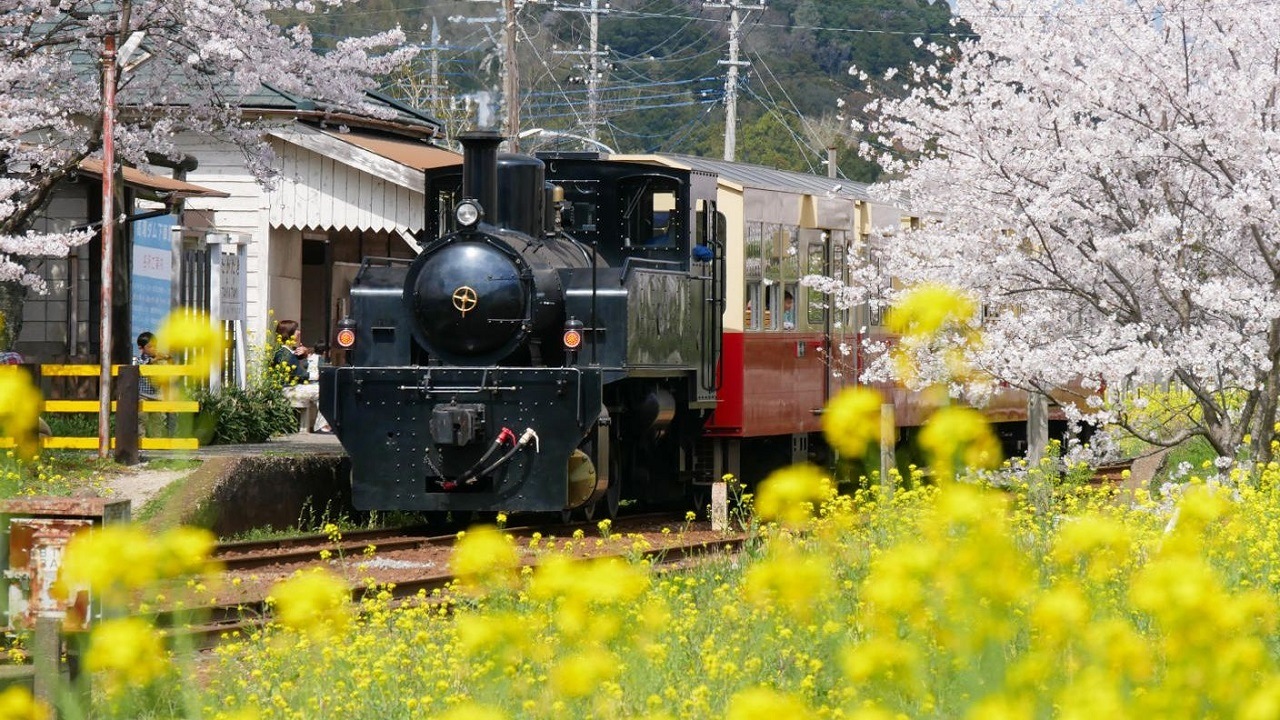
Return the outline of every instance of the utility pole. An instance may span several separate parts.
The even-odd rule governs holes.
[[[498,17],[478,17],[450,16],[450,22],[476,23],[483,24],[492,41],[493,35],[489,24],[496,22],[503,22],[501,57],[502,91],[506,112],[501,133],[508,139],[510,152],[518,152],[518,138],[520,127],[519,73],[516,54],[518,26],[516,20],[516,10],[528,0],[471,0],[475,2],[501,2],[502,11]]]
[[[574,6],[556,4],[553,9],[559,11],[578,12],[588,16],[589,26],[589,50],[563,51],[567,54],[583,54],[587,56],[585,81],[588,93],[588,117],[585,123],[587,136],[593,142],[598,142],[598,129],[602,123],[600,115],[600,87],[603,76],[603,69],[608,66],[600,61],[606,55],[609,49],[599,50],[599,16],[609,13],[610,7],[607,2],[603,9],[599,5],[599,0],[592,0],[589,7],[581,4]]]
[[[429,98],[431,106],[435,108],[441,99],[439,73],[440,35],[437,21],[433,16],[432,21],[430,56],[430,75]]]
[[[748,13],[753,10],[765,10],[763,2],[756,4],[748,4],[735,0],[730,0],[725,3],[705,3],[704,8],[730,8],[729,49],[729,60],[718,60],[718,64],[728,66],[725,89],[726,114],[725,125],[724,159],[731,162],[736,158],[737,91],[739,68],[750,66],[750,62],[739,59],[740,30],[743,17],[738,12]]]
[[[509,152],[519,152],[520,113],[519,74],[516,54],[517,36],[515,0],[503,0],[504,24],[504,53],[503,60],[504,74],[503,83],[506,106],[506,119],[504,125],[504,133],[509,144]]]
[[[116,36],[114,31],[105,35],[102,54],[103,104],[102,129],[103,135],[102,186],[102,222],[100,230],[101,252],[100,323],[100,370],[98,436],[99,443],[98,454],[100,458],[109,458],[111,446],[110,424],[113,334],[112,329],[113,299],[112,295],[114,247],[113,236],[115,222],[113,202],[115,168],[114,147],[116,64]]]

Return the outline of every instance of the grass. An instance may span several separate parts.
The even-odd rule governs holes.
[[[340,531],[364,530],[415,526],[421,524],[421,518],[414,513],[396,512],[386,513],[372,512],[362,519],[350,516],[344,512],[335,513],[331,504],[326,504],[325,508],[318,513],[308,500],[304,506],[296,524],[287,528],[280,529],[269,526],[254,527],[224,539],[231,541],[259,541],[280,539],[305,534],[329,532],[334,528]]]
[[[10,451],[0,456],[0,498],[9,498],[23,496],[47,496],[64,497],[83,493],[87,487],[92,490],[101,490],[100,484],[104,476],[117,470],[119,466],[112,460],[100,458],[92,453],[70,450],[49,450],[33,461],[20,461]]]
[[[164,457],[148,460],[145,464],[146,470],[169,470],[173,471],[192,470],[201,466],[202,461],[195,458],[175,458]]]
[[[164,509],[181,493],[183,479],[179,479],[166,485],[151,497],[136,512],[133,520],[144,523],[149,522],[159,516]]]
[[[1206,462],[1212,463],[1217,456],[1216,452],[1204,437],[1196,436],[1170,449],[1152,481],[1152,488],[1157,488],[1165,482],[1181,483],[1187,479],[1186,467],[1193,473],[1201,471]]]

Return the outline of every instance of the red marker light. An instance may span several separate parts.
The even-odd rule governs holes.
[[[337,344],[343,348],[349,348],[353,346],[356,339],[354,330],[349,328],[342,328],[337,335]]]
[[[563,341],[565,348],[571,350],[576,349],[582,344],[582,335],[580,331],[575,329],[569,329],[564,332]]]

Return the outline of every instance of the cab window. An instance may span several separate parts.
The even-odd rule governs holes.
[[[621,227],[625,248],[678,248],[682,230],[680,212],[678,207],[679,187],[677,180],[661,177],[630,178],[620,183]]]

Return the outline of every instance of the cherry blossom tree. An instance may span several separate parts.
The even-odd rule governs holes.
[[[62,255],[91,236],[88,231],[33,232],[34,223],[56,185],[102,147],[103,96],[101,62],[105,36],[116,36],[121,44],[136,33],[144,33],[132,59],[147,57],[146,64],[117,74],[118,117],[114,134],[117,160],[133,164],[179,155],[173,141],[178,132],[193,131],[219,136],[239,144],[254,171],[264,180],[269,176],[270,155],[254,120],[240,112],[242,99],[268,85],[281,91],[324,102],[326,106],[377,116],[386,111],[366,103],[365,92],[375,85],[372,79],[407,63],[413,54],[398,29],[371,37],[343,40],[326,53],[317,53],[305,24],[282,28],[272,18],[303,16],[347,3],[343,0],[0,0],[0,219],[0,284],[10,294],[44,290],[42,279],[25,268],[23,257]]]
[[[867,129],[879,142],[863,149],[899,179],[883,187],[884,197],[932,218],[917,228],[883,239],[885,272],[910,283],[933,281],[968,289],[985,303],[984,342],[965,349],[974,364],[1019,387],[1044,389],[1084,378],[1088,388],[1113,391],[1154,384],[1186,389],[1186,403],[1171,409],[1182,417],[1175,430],[1139,425],[1132,406],[1092,399],[1096,419],[1118,424],[1153,442],[1171,445],[1194,435],[1203,435],[1221,456],[1231,457],[1251,433],[1254,456],[1269,460],[1280,377],[1280,8],[1266,4],[1223,3],[1218,0],[991,0],[979,3],[960,0],[956,14],[970,23],[974,36],[898,78],[915,85],[907,97],[874,102]]]

